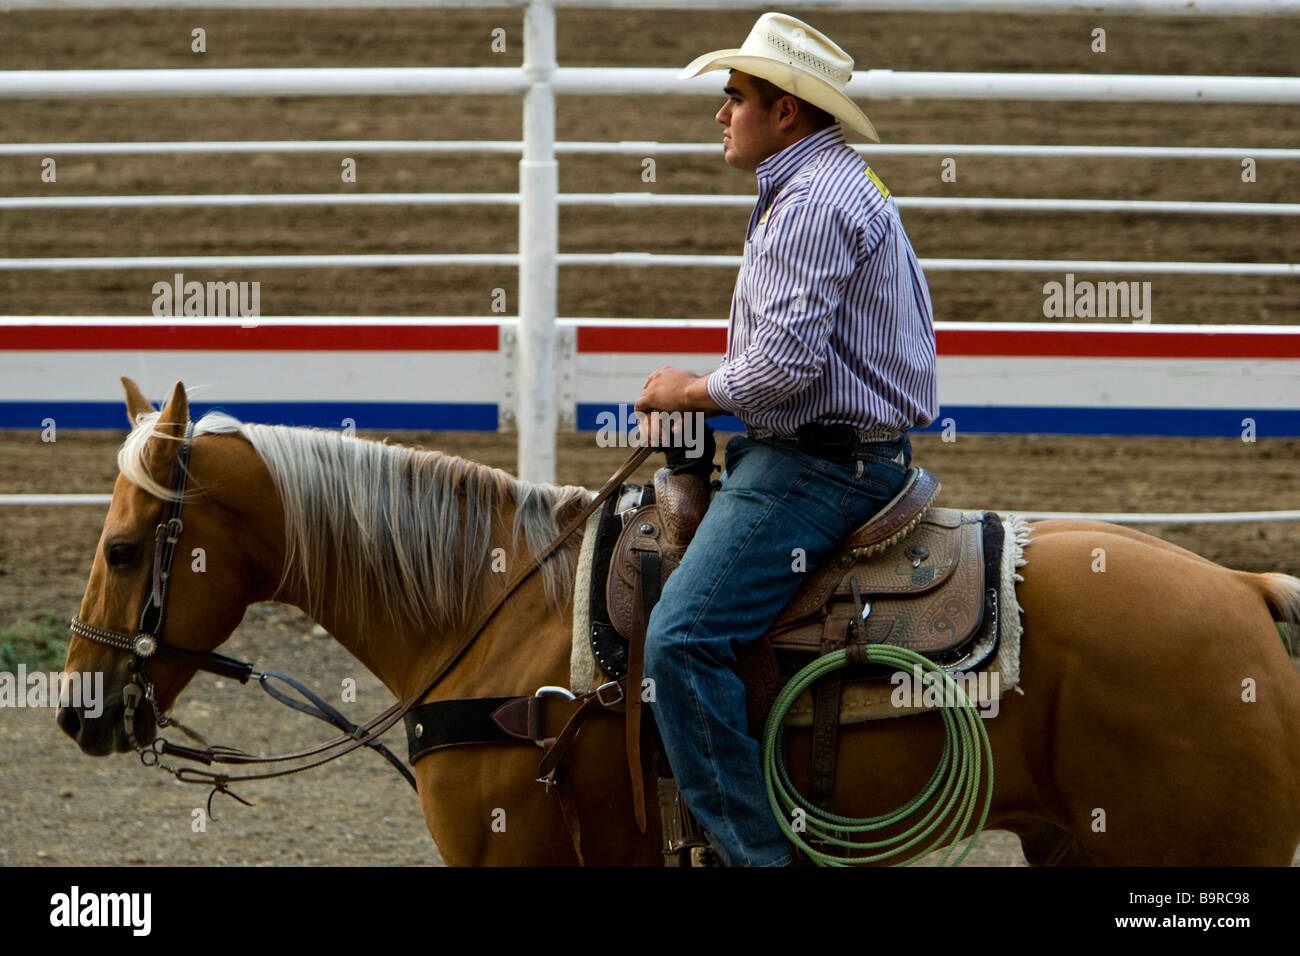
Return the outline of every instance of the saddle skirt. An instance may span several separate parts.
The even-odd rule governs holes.
[[[854,621],[852,630],[838,629],[854,642],[890,644],[920,652],[954,675],[982,668],[998,674],[996,697],[1012,688],[1018,679],[1019,617],[1014,593],[1015,567],[1022,564],[1028,526],[1013,515],[1007,528],[996,513],[933,507],[940,484],[924,469],[910,469],[900,493],[846,541],[836,559],[812,571],[762,639],[744,647],[736,670],[747,683],[751,728],[760,727],[768,704],[793,673],[817,656],[835,648],[832,625]],[[678,565],[707,506],[708,488],[701,479],[658,471],[651,486],[627,485],[588,521],[575,584],[574,643],[571,665],[571,690],[580,694],[628,672],[628,641],[644,641],[643,606],[647,582],[656,591]],[[846,723],[918,712],[926,707],[902,705],[884,669],[867,666],[845,670],[838,722]],[[786,721],[795,727],[812,724],[811,690],[795,702]]]

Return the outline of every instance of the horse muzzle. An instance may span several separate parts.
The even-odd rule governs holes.
[[[61,729],[76,741],[84,754],[101,756],[116,752],[127,752],[137,749],[132,744],[126,729],[122,699],[119,693],[112,703],[106,703],[102,713],[94,717],[87,716],[85,707],[62,706],[57,710],[56,721]],[[136,741],[143,746],[151,744],[158,732],[149,707],[137,707],[133,716],[133,730]]]

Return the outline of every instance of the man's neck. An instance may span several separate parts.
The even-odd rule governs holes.
[[[816,130],[811,130],[770,155],[758,164],[755,172],[761,186],[775,181],[775,185],[783,184],[807,156],[811,156],[822,148],[843,141],[843,133],[841,125],[836,123]]]

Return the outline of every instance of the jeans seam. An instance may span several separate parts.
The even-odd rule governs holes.
[[[684,653],[688,681],[691,688],[698,729],[704,745],[703,749],[715,792],[719,796],[721,816],[730,832],[730,839],[724,842],[728,845],[734,846],[741,842],[733,820],[727,797],[727,789],[718,771],[715,749],[709,733],[708,722],[705,718],[702,706],[702,696],[697,682],[691,654]],[[689,629],[683,641],[683,646],[689,640],[691,631]]]
[[[727,845],[734,846],[742,843],[734,823],[727,799],[727,789],[719,772],[713,743],[709,735],[708,723],[702,710],[702,697],[691,655],[685,652],[686,676],[691,688],[693,703],[701,738],[705,744],[706,760],[714,791],[720,801],[721,814],[732,838]],[[720,574],[688,626],[681,640],[683,648],[690,639],[704,611],[716,594],[721,580],[725,578],[739,559],[763,522],[769,517],[778,504],[788,499],[794,490],[807,480],[810,470],[806,467],[802,475],[778,497],[773,497],[726,567]],[[748,865],[751,861],[747,859],[741,862]]]

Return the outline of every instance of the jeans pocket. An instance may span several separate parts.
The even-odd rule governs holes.
[[[841,502],[841,509],[846,525],[853,531],[873,516],[897,494],[906,476],[906,468],[894,461],[872,456],[855,460],[854,464],[855,472],[852,488],[846,492]]]

